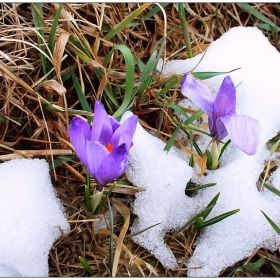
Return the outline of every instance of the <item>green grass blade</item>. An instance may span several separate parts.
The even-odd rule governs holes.
[[[149,86],[152,80],[152,78],[148,76],[151,74],[155,71],[156,67],[164,49],[165,43],[163,42],[160,47],[160,48],[157,55],[157,50],[154,51],[151,57],[148,62],[150,63],[148,64],[147,64],[143,73],[140,78],[142,82],[139,88],[138,95],[138,99],[141,99],[141,97],[146,88]],[[164,38],[163,36],[162,40]]]
[[[175,27],[168,31],[165,38],[164,36],[158,40],[153,49],[153,51],[157,50],[159,45],[162,45],[165,39],[166,38],[178,28],[178,26],[175,26]]]
[[[202,216],[205,220],[210,213],[212,209],[215,205],[220,195],[220,192],[217,193],[217,194],[210,202],[207,206],[206,208],[211,207],[213,207],[209,209],[211,210],[205,211],[205,212]]]
[[[38,31],[44,38],[44,30],[41,28],[44,27],[44,22],[42,21],[43,13],[42,7],[42,3],[32,3],[31,6],[31,11],[34,22],[35,27],[39,29]]]
[[[166,80],[167,85],[157,93],[156,99],[157,101],[159,97],[163,95],[165,96],[165,93],[170,89],[177,86],[179,82],[178,76],[174,76],[170,78],[171,79]]]
[[[175,130],[170,138],[166,144],[164,148],[165,149],[163,150],[168,152],[171,148],[173,146],[174,142],[176,139],[178,133],[180,129],[179,125]]]
[[[189,124],[191,125],[185,126],[183,126],[192,131],[196,131],[206,135],[210,137],[210,138],[214,137],[209,133],[208,133],[201,129],[196,127],[196,126]],[[203,155],[204,154],[200,155],[203,156]]]
[[[261,24],[263,23],[257,23],[256,26],[261,29],[263,29],[269,31],[276,31],[274,30],[278,31],[276,29],[276,24],[273,28],[271,25],[265,23]]]
[[[280,273],[280,263],[275,261],[268,258],[265,258],[267,262],[269,262],[272,266],[277,272],[279,275]]]
[[[265,262],[265,258],[262,258],[260,259],[254,263],[251,263],[247,265],[240,266],[233,270],[227,277],[232,277],[236,274],[234,273],[241,272],[252,272],[261,268],[261,267]]]
[[[185,127],[186,126],[192,123],[204,114],[204,111],[200,110],[197,111],[197,112],[187,119],[184,123]]]
[[[192,187],[186,188],[185,193],[192,192],[194,192],[198,190],[214,186],[217,184],[215,183],[209,183],[211,184],[200,185],[196,187]]]
[[[267,215],[261,210],[260,210],[263,214],[267,220],[273,228],[277,233],[279,236],[280,234],[280,229]]]
[[[211,211],[214,206],[214,205],[207,207],[202,211],[196,215],[192,218],[186,223],[176,232],[173,234],[176,235],[183,232],[192,224],[196,222],[197,218],[201,217],[203,216],[205,212]]]
[[[280,143],[280,139],[275,143],[274,143],[271,149],[270,154],[270,158],[272,156],[278,147]]]
[[[218,159],[220,159],[226,149],[231,142],[231,140],[228,140],[224,145],[222,148]]]
[[[69,42],[70,42],[75,46],[76,46],[77,49],[81,50],[81,52],[85,54],[89,57],[91,57],[91,53],[87,46],[81,43],[81,41],[78,41],[74,36],[70,35],[69,38]]]
[[[62,161],[60,160],[63,160],[65,162],[72,161],[73,157],[72,155],[70,156],[58,156],[56,160],[55,160],[53,165],[52,162],[49,166],[49,169],[52,170],[54,168],[58,167],[62,165]]]
[[[190,167],[194,167],[194,162],[195,164],[194,159],[194,157],[192,153],[189,161],[189,165]]]
[[[143,11],[151,5],[146,3],[147,4],[144,4],[137,9],[128,16],[106,35],[104,37],[105,40],[109,40],[114,36],[117,34],[123,29],[133,20],[139,16]]]
[[[93,275],[93,271],[90,266],[89,263],[82,257],[80,256],[78,257],[80,262],[85,269],[91,276]]]
[[[106,85],[104,89],[106,95],[117,108],[119,108],[119,103],[112,92],[111,91],[107,85]],[[94,71],[97,76],[99,80],[100,81],[101,81],[104,75],[104,74],[100,69],[96,68]],[[105,99],[106,104],[107,108],[109,108],[110,113],[114,112],[115,110],[112,109],[111,106],[107,100]]]
[[[126,76],[125,89],[125,93],[123,101],[121,105],[118,109],[114,114],[113,117],[117,118],[118,117],[122,115],[127,108],[129,104],[130,104],[134,97],[134,76],[135,72],[134,65],[134,61],[133,56],[130,50],[127,46],[123,45],[118,45],[112,48],[112,49],[106,58],[104,63],[106,68],[107,66],[114,50],[118,50],[121,51],[124,57],[126,66]]]
[[[221,27],[221,26],[218,13],[219,9],[218,11],[218,7],[216,7],[215,11],[216,25],[217,29],[220,33],[222,36],[223,34],[224,33],[222,28]]]
[[[219,75],[228,74],[237,70],[241,69],[241,67],[234,69],[230,71],[224,72],[192,72],[191,74],[196,78],[203,80],[211,78]]]
[[[196,220],[194,227],[191,229],[191,232],[194,233],[199,230],[202,226],[204,222],[204,221],[203,217],[198,217]]]
[[[260,269],[265,262],[265,259],[264,258],[260,258],[259,260],[254,263],[251,263],[247,265],[243,265],[244,270],[247,272],[252,272],[257,270]]]
[[[265,182],[264,182],[262,178],[260,178],[261,181],[266,188],[273,193],[278,196],[280,196],[280,191],[277,189],[273,187],[269,184]]]
[[[188,52],[189,59],[193,57],[191,46],[189,33],[188,28],[188,24],[185,16],[185,12],[184,3],[177,3],[178,14],[180,21],[181,27],[182,27],[185,44],[187,48]]]
[[[189,117],[187,113],[185,112],[184,108],[176,104],[170,104],[169,107],[175,111],[176,111],[180,114],[182,115],[187,119],[189,119]]]
[[[235,214],[240,211],[240,209],[236,209],[231,211],[230,211],[220,215],[205,222],[199,229],[201,229],[214,224],[219,222],[228,217],[234,214]]]
[[[198,154],[202,157],[203,157],[203,153],[197,144],[196,141],[193,140],[193,143],[192,143],[196,150]],[[190,139],[190,133],[183,127],[181,127],[182,131],[187,135],[188,139]]]
[[[145,15],[143,19],[149,19],[156,14],[162,10],[157,6],[154,7],[154,8]],[[160,3],[158,4],[164,8],[170,4],[171,3]]]
[[[243,270],[243,266],[240,266],[236,268],[227,275],[227,277],[232,277],[238,272],[242,272]]]
[[[90,112],[91,112],[91,109],[86,99],[84,92],[83,92],[80,84],[76,76],[71,68],[70,69],[70,70],[72,78],[76,91],[78,95],[78,97],[82,106],[83,110]]]
[[[163,112],[166,110],[167,102],[167,96],[166,98],[165,96],[164,101],[161,107],[163,109],[160,112],[160,116],[158,125],[156,134],[155,135],[156,137],[160,137],[159,136],[163,122],[165,113]]]
[[[42,3],[32,3],[31,6],[31,11],[35,27],[38,28],[38,31],[42,37],[41,37],[37,35],[37,38],[40,49],[44,52],[45,52],[45,48],[43,39],[41,38],[44,38],[44,31],[43,26],[44,28],[44,23],[41,18],[41,17],[43,17]],[[40,54],[42,62],[42,66],[44,75],[45,75],[49,72],[47,68],[47,61],[45,56],[41,53]]]
[[[142,74],[142,72],[144,72],[146,66],[144,62],[143,62],[138,58],[136,58],[137,62],[137,64]]]
[[[89,186],[88,187],[86,183],[85,188],[85,203],[87,208],[90,213],[92,212],[91,201],[91,196]]]
[[[142,82],[146,80],[151,73],[152,73],[155,66],[155,60],[157,56],[157,52],[155,50],[151,56],[145,66],[142,73],[140,78],[139,78],[138,82]]]
[[[83,61],[87,64],[90,64],[91,58],[89,56],[79,49],[79,51],[70,46],[66,46],[67,49],[72,52],[76,55]]]
[[[135,233],[126,235],[125,238],[129,238],[135,236],[136,236],[150,229],[151,228],[152,228],[160,224],[161,224],[161,222],[156,224],[155,224],[146,228]]]
[[[213,158],[211,152],[207,149],[206,148],[207,161],[207,165],[206,163],[207,167],[207,168],[211,168],[213,163]]]
[[[272,27],[276,27],[274,28],[278,31],[280,30],[279,28],[275,26],[275,24],[261,13],[255,9],[247,3],[237,3],[239,4],[237,5],[246,11],[250,14],[253,15],[264,22],[268,24]]]
[[[63,5],[63,3],[61,3],[55,15],[52,26],[49,37],[49,47],[52,54],[54,53],[54,41],[55,35],[57,28],[59,19]]]

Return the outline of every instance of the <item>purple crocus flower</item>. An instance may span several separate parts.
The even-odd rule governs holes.
[[[202,110],[208,115],[209,130],[212,136],[217,136],[218,139],[221,140],[228,135],[234,145],[249,155],[255,154],[257,151],[260,135],[260,125],[258,121],[248,116],[241,115],[236,113],[236,90],[230,76],[225,77],[215,99],[207,85],[203,82],[194,78],[194,76],[190,73],[186,73],[182,79],[181,90],[182,93],[196,104]]]
[[[97,190],[101,191],[106,184],[115,180],[127,169],[128,163],[129,151],[133,144],[132,139],[133,138],[138,120],[138,116],[132,116],[126,120],[121,124],[112,117],[107,114],[103,105],[100,101],[96,101],[94,105],[94,119],[91,127],[84,119],[77,117],[73,118],[69,127],[69,133],[70,139],[75,149],[76,153],[79,158],[87,168],[89,172],[97,182]]]

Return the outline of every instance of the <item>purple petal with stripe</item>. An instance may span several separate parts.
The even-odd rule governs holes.
[[[208,117],[212,118],[213,112],[213,107],[214,97],[206,83],[196,79],[191,73],[186,73],[183,78],[182,80],[181,87],[181,92],[187,97],[202,110],[208,115]]]
[[[236,114],[232,114],[234,115],[226,116],[222,117],[217,120],[217,126],[221,126],[220,122],[226,127],[229,137],[234,145],[246,153],[246,154],[251,155],[256,153],[258,148],[261,130],[260,123],[255,119],[247,116]]]
[[[104,185],[117,179],[127,168],[128,164],[128,160],[129,154],[126,149],[125,144],[122,144],[122,145],[114,149],[102,162],[98,170],[95,175],[96,175],[96,180],[102,184]]]
[[[85,149],[86,143],[90,136],[90,126],[86,121],[81,118],[77,117],[75,117],[71,122],[69,128],[69,134],[70,140],[74,147],[76,153],[79,158],[83,163],[83,164],[87,166],[87,153]]]

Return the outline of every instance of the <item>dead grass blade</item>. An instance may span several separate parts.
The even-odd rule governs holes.
[[[117,272],[118,265],[121,252],[125,235],[128,229],[130,221],[130,209],[126,206],[118,201],[113,199],[111,200],[114,207],[120,212],[124,219],[124,223],[120,233],[118,239],[115,251],[113,266],[112,273],[112,277],[115,277]]]
[[[200,172],[197,172],[195,168],[195,170],[198,176],[201,177],[204,173],[207,167],[207,154],[205,153],[204,152],[203,157],[200,156],[187,148],[181,143],[179,142],[181,146],[184,151],[188,156],[189,157],[193,156],[194,160],[195,163],[199,166],[200,170]]]
[[[72,150],[62,149],[42,150],[15,150],[7,147],[2,144],[0,144],[0,147],[4,148],[8,150],[12,151],[14,152],[10,154],[0,155],[0,160],[3,161],[9,160],[17,158],[28,158],[41,157],[45,157],[59,155],[71,155],[73,154]]]
[[[64,32],[60,34],[58,39],[56,43],[55,44],[53,56],[53,63],[55,70],[57,78],[60,84],[62,84],[61,73],[61,66],[62,62],[63,54],[65,50],[65,47],[68,41],[70,34],[65,32]]]
[[[2,71],[4,73],[17,83],[24,87],[27,91],[33,95],[34,95],[38,98],[47,103],[49,103],[48,101],[41,96],[34,90],[25,82],[23,80],[10,70],[8,66],[0,60],[0,71]]]

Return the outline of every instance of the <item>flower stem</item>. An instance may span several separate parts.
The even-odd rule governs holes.
[[[105,185],[100,184],[102,183],[97,182],[97,185],[96,190],[100,192],[101,192],[104,186]]]
[[[85,192],[85,200],[86,206],[89,212],[92,212],[91,202],[90,187],[90,175],[88,171],[86,173],[86,177]]]

